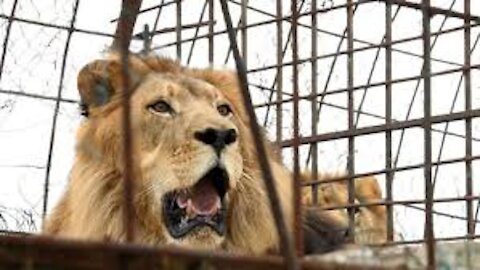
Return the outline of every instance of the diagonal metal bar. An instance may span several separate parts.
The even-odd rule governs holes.
[[[7,51],[8,43],[13,22],[13,19],[15,16],[16,9],[18,4],[18,0],[14,0],[10,16],[8,20],[8,22],[3,43],[3,48],[0,61],[0,82],[2,77],[6,56]]]
[[[61,100],[64,86],[64,82],[65,70],[71,41],[72,35],[74,31],[73,29],[77,18],[78,8],[80,0],[76,0],[73,7],[73,12],[72,17],[70,23],[70,29],[67,36],[63,54],[63,56],[60,77],[57,92],[57,96],[55,104],[50,135],[49,146],[48,154],[46,164],[46,168],[44,184],[43,197],[43,201],[42,220],[44,220],[47,212],[49,195],[50,177],[53,155],[54,146],[56,134],[56,130]]]
[[[221,5],[223,14],[228,31],[228,35],[233,54],[235,59],[244,105],[251,120],[251,132],[254,140],[263,177],[269,198],[275,222],[279,235],[281,251],[286,260],[287,269],[299,269],[299,264],[290,235],[288,233],[287,228],[280,205],[278,195],[276,191],[272,173],[267,159],[265,146],[261,138],[261,134],[253,107],[248,87],[248,82],[246,72],[246,68],[241,58],[233,29],[232,20],[228,8],[227,0],[221,0]]]

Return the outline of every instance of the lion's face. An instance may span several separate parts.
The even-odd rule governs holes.
[[[242,137],[239,131],[239,119],[234,108],[219,89],[203,80],[180,74],[158,73],[152,72],[144,76],[131,96],[131,119],[134,144],[134,157],[138,169],[135,175],[136,193],[136,202],[144,208],[138,211],[150,217],[148,227],[167,243],[180,245],[211,248],[220,246],[224,240],[227,229],[227,216],[230,201],[229,194],[235,189],[243,171],[243,160],[241,150]],[[121,118],[123,109],[116,99],[109,102],[93,111],[87,124],[95,134],[97,149],[102,149],[100,155],[109,160],[119,171],[123,171]]]
[[[228,208],[228,191],[234,188],[242,173],[242,158],[239,146],[239,133],[232,107],[219,90],[206,82],[186,76],[153,74],[148,76],[133,96],[134,111],[132,120],[138,125],[136,137],[142,155],[141,168],[144,184],[147,188],[152,190],[152,197],[154,204],[158,205],[159,221],[166,231],[167,239],[171,242],[189,245],[218,245],[222,240],[226,231],[225,219]]]

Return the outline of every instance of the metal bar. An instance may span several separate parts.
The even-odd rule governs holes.
[[[152,31],[156,31],[160,18],[163,8],[163,6],[165,2],[165,0],[162,0],[159,7],[158,6],[158,11],[156,16],[155,19],[154,24],[152,28]],[[151,40],[153,37],[153,35],[151,35],[150,38]]]
[[[200,27],[199,23],[200,24],[205,24],[206,26],[210,26],[212,22],[208,21],[204,23],[203,22],[202,23],[204,15],[205,16],[208,4],[208,1],[205,1],[204,5],[203,5],[199,20],[198,25],[199,26],[195,27],[195,32],[194,37],[197,37],[199,33]],[[195,39],[192,43],[192,45],[191,45],[187,59],[187,64],[188,66],[191,62],[191,58],[192,60],[193,52],[196,44],[197,39]]]
[[[10,16],[2,14],[0,14],[0,18],[8,20],[30,24],[40,26],[57,29],[69,31],[71,29],[67,26],[57,25],[57,24],[41,22],[32,20],[15,17]],[[108,37],[115,37],[115,35],[107,33],[105,33],[97,31],[89,30],[77,28],[73,28],[74,33],[75,32],[82,33],[94,35]]]
[[[136,14],[137,16],[143,13],[151,11],[157,9],[161,10],[162,8],[176,3],[177,0],[173,0],[168,2],[163,1],[158,5],[153,6],[142,10],[139,10]],[[110,20],[110,23],[116,22],[118,21],[120,17],[115,19]]]
[[[392,45],[386,45],[385,52],[386,61],[385,65],[386,97],[385,95],[386,113],[385,111],[386,119],[386,125],[389,126],[392,124],[392,86],[391,82],[392,78]],[[385,144],[386,154],[385,167],[388,171],[386,174],[386,184],[385,188],[386,192],[386,201],[392,201],[393,197],[393,174],[390,170],[392,169],[392,130],[385,131]],[[392,5],[390,0],[386,0],[385,23],[386,27],[385,38],[385,43],[390,44],[392,39]],[[394,239],[393,208],[391,205],[386,205],[387,215],[386,225],[387,231],[387,241],[393,241]]]
[[[354,66],[353,43],[353,15],[354,17],[353,8],[353,0],[347,0],[347,47],[350,52],[347,55],[347,71],[348,105],[348,131],[352,132],[356,129],[354,123],[354,93],[352,89],[354,85]],[[350,204],[354,203],[356,195],[355,194],[354,176],[355,172],[355,141],[353,136],[348,137],[348,153],[347,162],[348,184],[348,201]],[[355,237],[355,212],[353,208],[348,208],[348,216],[349,236],[352,241]]]
[[[283,16],[282,0],[276,0],[276,15],[278,19],[276,23],[277,35],[277,47],[276,45],[277,52],[277,56],[276,83],[276,101],[278,102],[276,106],[276,142],[282,141],[283,137],[283,113],[282,109],[283,89],[283,66],[281,65],[283,61],[283,47],[282,49],[283,41],[283,21],[279,19]]]
[[[313,97],[311,103],[311,134],[314,136],[318,134],[318,128],[319,116],[317,112],[318,110],[318,101],[316,96],[318,91],[318,81],[317,77],[318,69],[318,63],[316,59],[318,52],[317,43],[318,33],[316,30],[318,26],[317,18],[316,14],[312,13],[311,20],[312,20],[311,35],[311,55],[313,59],[311,65],[311,93]],[[318,143],[313,143],[310,145],[311,149],[311,163],[312,177],[317,180],[318,176]],[[318,202],[318,185],[312,185],[312,199],[315,204]],[[311,5],[312,10],[317,10],[317,0],[312,0]]]
[[[292,184],[293,196],[294,216],[293,225],[295,237],[295,247],[297,256],[303,256],[303,238],[302,221],[301,198],[301,184],[299,174],[300,176],[299,146],[299,97],[299,87],[298,76],[299,72],[297,63],[298,57],[298,40],[297,29],[298,17],[297,0],[291,1],[292,25],[291,23],[292,37],[291,49],[292,51],[292,59],[293,63],[292,68],[293,98],[293,182]]]
[[[466,68],[462,67],[461,68],[457,68],[440,71],[431,73],[431,77],[435,77],[463,71]],[[354,86],[351,90],[356,91],[361,89],[374,87],[383,86],[388,82],[382,81],[368,84]],[[390,83],[394,84],[407,82],[411,81],[415,81],[421,79],[421,75],[415,76],[407,77],[396,79],[391,80]],[[317,96],[326,96],[331,95],[348,92],[349,88],[348,87],[344,88],[340,88],[323,93],[318,93]],[[277,101],[270,102],[262,103],[254,105],[255,108],[259,108],[271,105],[277,104]],[[299,98],[307,100],[313,98],[310,94],[308,95],[300,95]],[[480,69],[480,63],[475,65],[471,65],[469,69]],[[282,100],[282,103],[292,102],[292,98],[287,98]]]
[[[384,132],[391,130],[391,131],[415,127],[423,127],[422,118],[420,118],[411,120],[395,122],[390,125],[379,125],[362,128],[358,128],[354,130],[349,130],[339,131],[321,134],[314,136],[299,137],[300,144],[310,144],[314,142],[326,141],[346,138],[350,137],[370,134]],[[431,123],[434,124],[453,121],[463,120],[469,118],[480,117],[480,109],[475,109],[468,112],[461,112],[449,114],[437,115],[431,117]],[[293,145],[292,139],[281,141],[280,146],[283,147],[289,147]]]
[[[317,32],[340,38],[344,38],[344,34],[340,34],[330,31],[324,29],[318,28]],[[422,56],[418,54],[412,53],[412,52],[400,49],[392,48],[392,51],[418,58],[422,58]],[[260,9],[254,7],[248,6],[247,8],[251,10],[272,18],[276,17],[275,15]],[[452,62],[432,57],[431,60],[436,62],[443,63],[456,66],[462,66],[462,64]],[[366,45],[375,46],[376,44],[362,39],[354,38],[354,41]],[[310,29],[312,26],[299,22],[298,25],[302,27]],[[230,0],[228,1],[234,4],[239,5],[241,4],[234,0]],[[357,7],[355,5],[355,10]],[[398,11],[400,7],[396,10]]]
[[[76,21],[79,3],[79,0],[76,0],[73,7],[73,12],[72,17],[70,23],[70,29],[67,36],[63,54],[62,64],[61,69],[59,83],[57,91],[57,98],[55,104],[50,135],[49,147],[47,159],[43,193],[43,201],[42,216],[42,220],[44,220],[47,212],[49,195],[50,175],[52,163],[54,146],[56,134],[56,130],[58,117],[60,106],[60,100],[62,96],[64,85],[65,70],[69,51],[71,39],[72,35],[74,31],[73,28]]]
[[[464,85],[465,89],[465,111],[470,112],[472,109],[471,73],[469,68],[471,64],[471,52],[470,48],[471,44],[471,28],[467,26],[464,30],[464,64],[465,68],[463,75],[465,79]],[[470,239],[475,233],[475,227],[473,211],[473,201],[467,199],[466,203],[467,229],[467,235]],[[467,158],[472,156],[472,119],[465,119],[465,126],[466,135],[465,144],[465,154]],[[465,161],[466,187],[466,196],[473,196],[473,178],[472,161]],[[470,20],[471,10],[471,5],[470,0],[464,0],[464,11],[465,15],[464,22],[468,22]]]
[[[423,35],[423,46],[424,60],[422,74],[424,85],[424,117],[423,121],[424,135],[424,161],[425,165],[424,169],[426,210],[425,215],[425,233],[427,254],[428,268],[432,270],[436,269],[435,246],[435,241],[433,219],[432,211],[433,209],[433,195],[432,172],[432,134],[431,130],[432,126],[431,105],[431,65],[430,56],[431,52],[430,27],[430,16],[432,15],[431,10],[430,0],[422,0]]]
[[[288,269],[299,269],[299,265],[297,257],[295,255],[295,250],[288,232],[279,202],[278,195],[276,191],[272,173],[266,156],[266,150],[260,135],[261,134],[260,129],[257,123],[256,118],[248,88],[248,82],[246,73],[246,69],[242,60],[240,54],[236,41],[231,18],[226,0],[220,0],[223,14],[228,31],[228,35],[230,43],[235,60],[240,84],[242,92],[243,102],[249,117],[251,125],[251,131],[255,144],[258,159],[269,198],[275,222],[279,235],[281,251],[286,261],[286,265]]]
[[[355,48],[339,51],[318,56],[314,59],[319,60],[334,57],[340,55],[347,55],[353,52],[360,52],[373,49],[380,49],[385,47],[389,45],[394,45],[414,41],[422,38],[421,34],[420,36],[409,37],[389,42],[389,43],[384,42],[374,45]],[[445,30],[441,30],[430,35],[436,37],[444,34],[462,30],[468,27],[475,27],[480,26],[480,24],[469,24],[465,25]],[[276,68],[275,64],[270,65],[254,68],[247,71],[249,73],[253,73],[265,71]],[[307,58],[299,59],[299,63],[305,63],[314,60],[311,56]],[[288,62],[282,63],[283,66],[289,66],[293,64],[292,61]],[[463,65],[458,64],[459,67]]]
[[[214,30],[214,0],[205,0],[208,1],[209,11],[209,19],[208,38],[208,57],[209,63],[213,64],[214,62],[214,34],[213,36]],[[197,38],[198,40],[198,35]]]
[[[241,41],[242,39],[241,46],[242,57],[246,68],[248,65],[248,61],[247,38],[248,40],[247,33],[247,28],[245,27],[247,24],[247,11],[246,7],[248,3],[247,4],[247,0],[241,0],[241,20],[240,24],[241,34]]]
[[[39,99],[45,100],[52,101],[60,100],[62,102],[78,104],[80,104],[80,102],[76,100],[70,99],[59,98],[55,97],[42,95],[29,93],[25,92],[16,91],[12,90],[8,90],[0,89],[0,93],[3,94],[10,95],[14,95],[24,97]]]
[[[18,0],[14,0],[10,16],[8,20],[8,22],[5,33],[5,37],[3,42],[2,53],[0,63],[0,82],[2,77],[4,65],[5,63],[6,55],[11,29],[13,23],[13,19],[15,15],[16,9],[18,4]]]
[[[469,21],[473,21],[480,22],[480,17],[478,16],[472,16],[474,15],[467,16],[466,14],[452,10],[448,10],[439,8],[437,7],[429,6],[425,8],[421,3],[415,3],[403,0],[391,0],[393,4],[401,6],[403,6],[411,8],[416,9],[423,12],[424,8],[431,16],[436,15],[443,15],[447,17],[450,17],[464,19],[469,18]],[[380,1],[384,1],[386,0],[382,0]]]
[[[211,23],[208,21],[199,21],[198,23],[186,24],[180,26],[181,31],[190,29],[194,28],[198,29],[200,27],[207,26]],[[148,34],[151,36],[155,36],[153,35],[168,33],[177,31],[177,26],[173,27],[171,27],[163,28],[158,30],[152,31]],[[143,30],[142,32],[136,34],[131,38],[139,39],[143,38],[144,34]]]
[[[355,178],[360,178],[375,175],[383,174],[391,172],[399,172],[403,171],[417,169],[422,168],[426,165],[423,163],[416,164],[405,166],[393,167],[389,169],[384,169],[372,171],[368,171],[363,173],[359,173],[354,175]],[[301,184],[304,186],[311,186],[316,184],[320,185],[325,184],[337,182],[344,182],[347,180],[345,176],[338,176],[327,179],[306,181]],[[437,166],[456,163],[461,162],[478,160],[480,159],[480,155],[475,155],[467,159],[466,157],[460,158],[447,159],[440,161],[436,162],[432,162],[432,166]]]
[[[179,60],[179,62],[182,58],[182,43],[180,42],[182,39],[182,34],[181,30],[182,26],[182,9],[181,0],[177,0],[176,3],[176,41],[177,43],[176,48],[176,52],[177,60]]]
[[[134,190],[133,173],[136,167],[132,155],[131,115],[130,110],[131,85],[128,60],[129,54],[129,47],[134,26],[136,19],[142,0],[129,1],[125,0],[122,3],[122,7],[116,31],[116,35],[120,38],[114,40],[112,47],[120,52],[122,68],[121,72],[122,76],[122,98],[121,103],[123,108],[122,115],[122,128],[123,132],[122,136],[124,169],[123,174],[123,196],[124,200],[123,211],[124,224],[126,232],[126,242],[133,242],[135,237],[134,232],[134,215],[133,198]]]
[[[129,46],[133,31],[133,30],[137,17],[138,12],[142,1],[140,0],[123,0],[120,20],[118,22],[114,37],[115,37],[111,47],[114,51],[115,50],[121,49],[121,43],[120,39],[124,37],[128,37],[128,44]],[[126,10],[122,7],[127,7]],[[123,13],[123,18],[122,16]]]
[[[345,204],[326,207],[306,207],[306,209],[312,209],[328,211],[327,210],[351,209],[362,207],[379,206],[393,205],[414,204],[425,204],[427,200],[423,199],[424,200],[404,200],[384,201],[386,200],[381,201],[369,202],[349,203]],[[443,203],[460,202],[468,200],[473,200],[480,199],[480,196],[472,196],[466,197],[454,197],[435,199],[431,201],[434,203]],[[425,240],[428,241],[428,239]]]

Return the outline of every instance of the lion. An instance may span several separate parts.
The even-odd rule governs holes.
[[[387,221],[386,209],[384,205],[372,205],[368,206],[355,208],[354,238],[354,242],[358,244],[374,244],[385,243],[387,239],[386,225]],[[325,182],[318,185],[318,201],[315,205],[313,201],[311,188],[307,188],[303,190],[302,199],[303,204],[307,206],[328,208],[348,205],[348,183],[346,180],[331,182],[326,182],[330,179],[339,179],[339,174],[318,173],[317,179]],[[354,188],[355,194],[354,199],[355,203],[373,203],[382,201],[382,193],[380,187],[376,178],[372,176],[366,176],[354,180]],[[342,209],[327,210],[326,213],[338,223],[348,227],[349,221],[348,212],[346,208]],[[300,179],[305,183],[314,180],[311,172],[303,172]]]
[[[128,59],[129,79],[133,87],[130,93],[132,146],[134,165],[133,225],[136,243],[151,245],[170,245],[212,250],[222,250],[255,254],[275,253],[279,251],[279,238],[271,211],[267,192],[262,179],[256,151],[249,129],[251,123],[243,106],[241,93],[235,72],[208,68],[196,69],[184,67],[172,60],[152,55],[132,55]],[[123,220],[123,189],[122,182],[124,170],[121,120],[122,114],[122,67],[119,55],[114,53],[104,59],[95,60],[82,68],[78,75],[77,82],[86,117],[78,129],[76,151],[66,190],[53,210],[47,217],[42,231],[46,234],[77,239],[122,242],[126,241],[126,230]],[[322,214],[305,211],[304,216],[305,240],[307,252],[325,252],[344,246],[346,228]],[[292,175],[281,162],[275,149],[263,136],[266,144],[267,156],[272,172],[288,232],[292,233]]]

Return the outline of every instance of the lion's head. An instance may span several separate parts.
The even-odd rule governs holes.
[[[187,69],[170,60],[154,57],[131,56],[129,60],[129,71],[132,91],[130,100],[135,184],[134,202],[136,234],[139,242],[155,244],[171,244],[194,247],[235,249],[258,252],[277,247],[277,236],[248,128],[248,120],[243,108],[235,74],[225,71]],[[78,77],[78,88],[88,116],[81,126],[77,135],[77,153],[67,192],[47,223],[46,230],[52,233],[83,238],[123,240],[125,232],[122,221],[122,175],[124,168],[122,152],[123,147],[122,112],[122,66],[118,56],[114,55],[109,58],[92,62],[81,70]],[[270,161],[277,180],[277,188],[280,193],[286,216],[291,217],[290,196],[290,174],[274,157]]]

